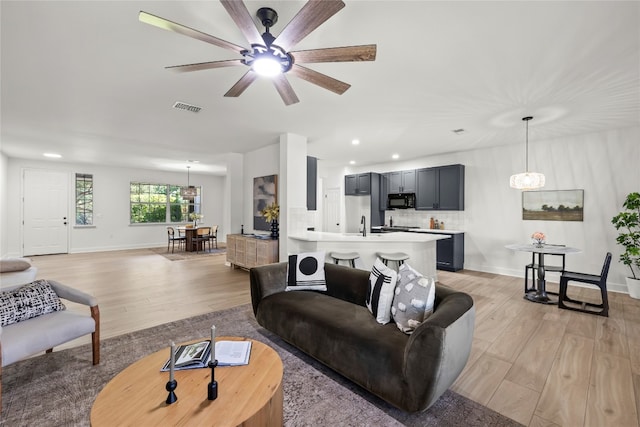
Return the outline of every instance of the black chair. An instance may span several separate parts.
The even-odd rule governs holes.
[[[210,250],[211,248],[211,244],[212,240],[215,244],[215,248],[217,249],[218,248],[217,237],[218,226],[216,225],[215,225],[211,227],[209,236]]]
[[[201,227],[197,229],[196,234],[191,240],[196,252],[199,252],[201,246],[204,252],[206,250],[206,243],[209,242],[209,249],[211,249],[211,242],[210,237],[211,227]]]
[[[612,255],[609,251],[606,255],[600,275],[596,275],[564,271],[560,280],[560,287],[558,305],[559,308],[583,312],[608,317],[608,308],[609,310],[606,282],[611,261]],[[599,287],[601,294],[602,303],[599,304],[571,299],[567,295],[568,282],[572,281],[594,285]],[[587,307],[600,308],[599,311],[587,309]],[[579,307],[567,305],[566,303],[577,304]]]
[[[168,237],[168,242],[167,253],[169,250],[170,245],[172,248],[172,253],[174,253],[175,245],[176,240],[179,244],[179,249],[186,241],[186,237],[182,236],[176,236],[175,234],[175,230],[173,227],[169,226],[167,227]]]
[[[531,263],[526,265],[525,269],[524,292],[525,294],[532,291],[536,291],[536,273],[539,267],[539,266],[536,262],[536,254],[534,251],[532,254],[532,259]],[[561,265],[548,265],[545,261],[545,272],[557,272],[562,273],[565,269],[565,254],[545,254],[545,260],[552,256],[561,258]],[[531,270],[531,287],[529,287],[529,270]],[[547,290],[547,294],[558,295],[554,292],[551,292]],[[564,245],[549,245],[552,246],[566,246]]]

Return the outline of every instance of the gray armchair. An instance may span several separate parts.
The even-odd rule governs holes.
[[[57,346],[88,334],[92,334],[93,365],[99,364],[100,356],[100,319],[98,303],[95,297],[52,280],[46,280],[59,298],[88,306],[90,311],[85,315],[68,310],[57,311],[7,325],[0,328],[0,379],[3,367],[40,352],[45,351],[49,353]],[[34,280],[37,271],[36,267],[30,267],[31,273],[18,272],[22,274],[21,280],[15,280],[15,276],[11,273],[1,273],[2,287],[1,292],[12,291]],[[2,387],[0,382],[0,412],[2,399],[1,395]],[[17,285],[16,281],[23,282]],[[12,282],[10,286],[5,285]]]

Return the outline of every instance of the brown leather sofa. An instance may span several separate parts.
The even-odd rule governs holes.
[[[328,291],[285,291],[287,262],[251,268],[250,273],[251,294],[254,313],[259,324],[278,335],[286,341],[382,399],[407,412],[423,411],[432,405],[451,385],[463,370],[470,353],[474,328],[475,312],[472,298],[466,294],[436,283],[435,312],[410,335],[402,333],[393,322],[385,325],[378,324],[365,305],[369,272],[330,263],[324,264]]]

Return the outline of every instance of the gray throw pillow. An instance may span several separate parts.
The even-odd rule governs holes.
[[[325,251],[302,253],[295,255],[290,255],[288,260],[287,273],[287,284],[286,291],[301,290],[306,290],[327,291],[324,267],[325,257]]]
[[[31,267],[29,260],[25,258],[8,258],[6,259],[0,260],[0,273],[4,273],[22,271],[26,270]]]
[[[5,326],[35,317],[45,314],[66,309],[64,305],[49,283],[45,280],[38,280],[14,290],[5,292],[0,292],[0,325]]]
[[[425,320],[433,313],[435,298],[435,281],[433,277],[425,277],[405,263],[399,267],[398,280],[398,284],[395,290],[395,294],[391,311],[394,320],[398,328],[409,335]]]

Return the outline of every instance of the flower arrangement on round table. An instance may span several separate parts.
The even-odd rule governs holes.
[[[193,221],[194,221],[194,227],[197,227],[197,221],[203,218],[203,214],[193,212],[189,214],[189,219]]]
[[[535,242],[533,244],[537,247],[541,247],[544,245],[546,237],[544,233],[540,232],[537,231],[532,234],[531,237],[534,241]]]

